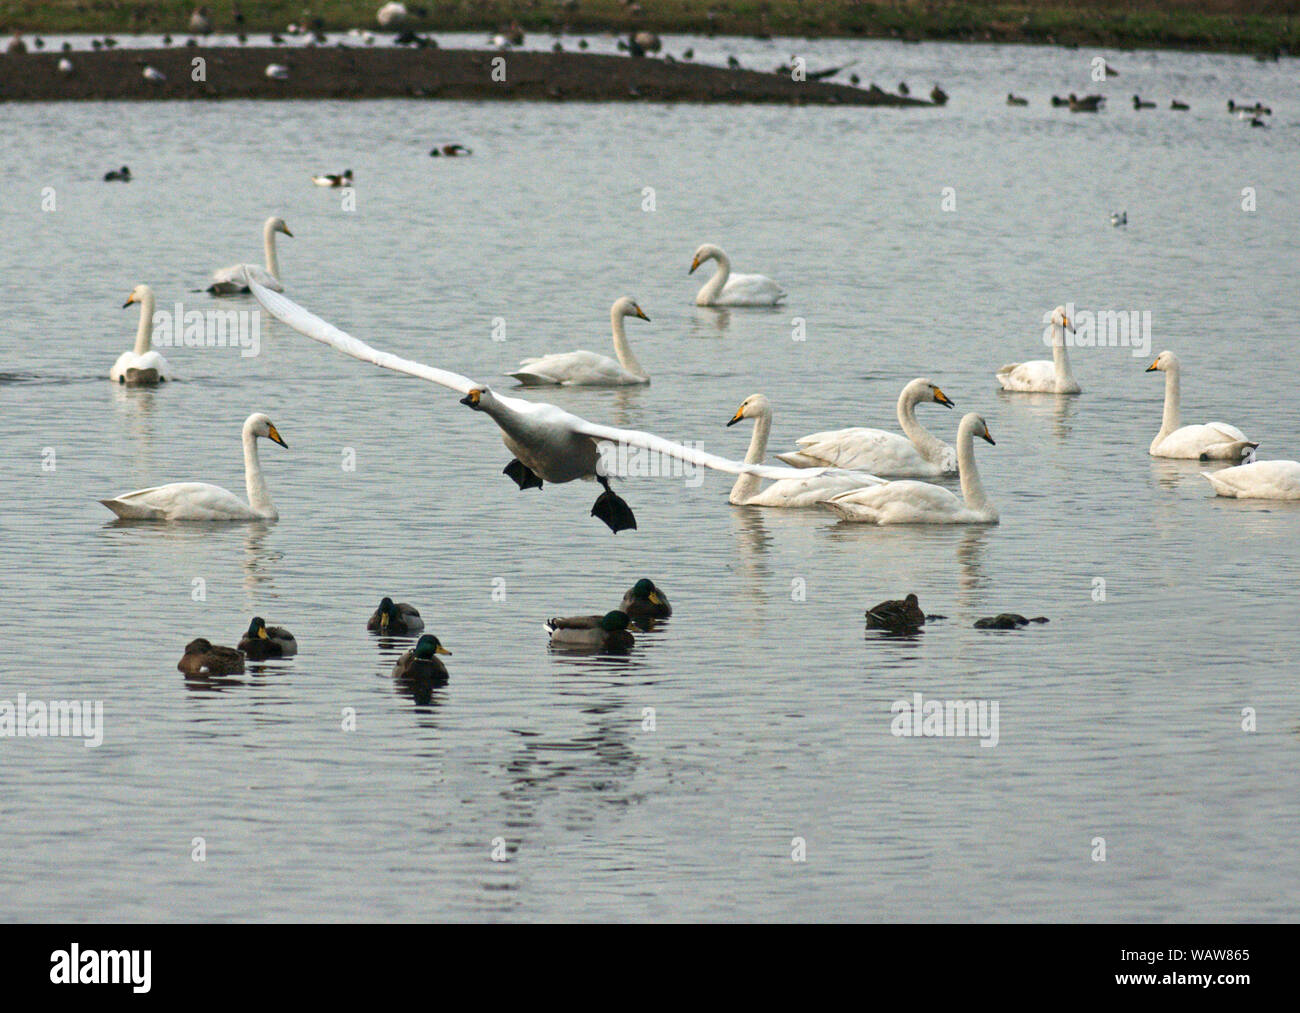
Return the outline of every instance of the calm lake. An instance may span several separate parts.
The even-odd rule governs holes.
[[[1300,458],[1296,179],[1300,91],[1294,63],[1178,53],[1103,53],[1122,76],[1093,84],[1088,50],[885,43],[667,39],[667,48],[768,69],[797,51],[813,69],[852,60],[863,81],[949,91],[943,110],[401,102],[7,104],[0,271],[9,279],[0,374],[1,701],[102,700],[104,739],[0,738],[0,917],[9,920],[1294,920],[1300,912],[1300,690],[1296,666],[1300,504],[1216,500],[1197,462],[1152,460],[1146,450],[1160,423],[1164,377],[1143,370],[1163,347],[1182,357],[1184,421],[1229,421],[1260,442],[1259,458]],[[152,392],[115,389],[106,373],[134,338],[138,310],[119,308],[134,284],[150,283],[162,309],[257,308],[197,292],[215,267],[261,259],[261,221],[275,213],[293,230],[278,246],[288,295],[373,345],[497,385],[521,357],[583,347],[610,355],[609,304],[634,295],[652,322],[628,321],[629,339],[654,381],[645,389],[528,392],[581,415],[743,457],[752,426],[724,427],[746,395],[763,392],[775,406],[772,453],[817,430],[862,424],[897,429],[893,405],[907,380],[928,375],[958,407],[921,406],[919,419],[950,443],[962,412],[981,411],[998,443],[975,450],[1000,526],[883,528],[840,523],[828,512],[730,507],[728,475],[621,482],[641,528],[615,536],[587,513],[598,489],[584,482],[518,492],[497,429],[447,390],[347,359],[261,316],[258,355],[226,347],[163,350],[184,379]],[[289,446],[260,445],[276,524],[120,525],[96,500],[165,481],[209,480],[244,496],[239,427],[251,411],[269,413]],[[1081,397],[1003,395],[993,377],[999,364],[1045,357],[1043,314],[1056,306],[1151,314],[1137,347],[1072,348]],[[552,654],[542,624],[550,616],[610,610],[642,575],[662,585],[677,614],[620,658]],[[415,604],[449,651],[450,682],[423,704],[395,686],[389,670],[411,640],[376,641],[364,624],[383,594]],[[192,637],[233,645],[254,614],[293,630],[301,653],[220,684],[188,684],[175,665]],[[724,246],[738,271],[773,275],[790,294],[780,309],[697,310],[690,255],[703,241]],[[998,740],[896,737],[890,707],[913,696],[998,703]],[[914,591],[938,620],[909,640],[864,631],[863,608]],[[1099,116],[1050,108],[1049,95],[1104,90],[1111,103]],[[975,619],[1009,610],[1052,620],[1014,633],[972,629]],[[1255,130],[1225,112],[1227,98],[1271,105],[1271,128]],[[308,177],[347,168],[356,174],[355,209]],[[468,144],[473,158],[429,159],[434,142]],[[123,187],[100,176],[125,163],[137,178]],[[1161,108],[1134,111],[1135,91]]]

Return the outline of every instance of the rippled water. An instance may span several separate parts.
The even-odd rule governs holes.
[[[2,917],[64,919],[1288,919],[1297,916],[1297,506],[1214,500],[1195,463],[1150,460],[1163,389],[1141,348],[1076,349],[1079,399],[999,396],[992,373],[1003,362],[1043,356],[1041,314],[1055,305],[1152,311],[1153,344],[1183,357],[1185,418],[1230,420],[1261,441],[1260,457],[1300,457],[1300,419],[1294,409],[1297,101],[1293,67],[1222,56],[1114,54],[1113,108],[1090,118],[1047,108],[1049,93],[1090,90],[1086,51],[822,42],[816,59],[858,58],[863,79],[941,81],[954,97],[943,111],[430,102],[10,105],[0,268],[10,283],[0,384],[4,461],[0,698],[103,700],[105,742],[0,738],[7,791],[0,798]],[[608,352],[608,304],[631,293],[653,320],[628,326],[653,385],[641,391],[559,391],[547,399],[584,415],[743,455],[749,426],[723,427],[745,395],[763,391],[775,404],[774,452],[816,428],[893,422],[896,393],[910,377],[930,375],[959,406],[921,412],[949,440],[961,411],[981,410],[999,443],[976,454],[1003,523],[991,529],[870,529],[819,513],[729,507],[724,476],[625,482],[641,530],[613,537],[587,513],[596,490],[585,484],[516,492],[496,430],[444,390],[347,360],[265,319],[259,356],[185,348],[168,354],[187,379],[152,393],[114,390],[105,373],[134,335],[136,312],[117,308],[138,281],[192,308],[211,268],[260,256],[260,221],[275,212],[289,221],[282,271],[294,299],[379,346],[495,382],[520,356],[581,346]],[[207,479],[243,493],[238,426],[252,410],[268,411],[290,447],[262,446],[280,522],[266,525],[116,526],[96,499],[161,481]],[[540,623],[550,614],[608,609],[643,574],[663,585],[678,613],[623,658],[553,656]],[[376,642],[363,624],[383,593],[416,603],[450,651],[451,682],[420,707],[388,675],[405,642]],[[220,686],[189,686],[174,666],[192,636],[233,644],[253,613],[294,630],[303,652]],[[726,246],[739,268],[775,275],[792,295],[783,310],[696,310],[690,252],[706,239]],[[999,743],[892,736],[890,706],[912,695],[999,702]],[[904,641],[863,633],[863,607],[910,591],[947,619]],[[975,618],[1009,609],[1052,619],[1018,634],[972,630]],[[1253,131],[1221,111],[1227,97],[1269,101],[1274,127]],[[355,213],[306,176],[347,167],[359,180]],[[1125,108],[1130,92],[1193,103],[1187,114]],[[474,158],[432,161],[425,152],[442,139],[470,144]],[[730,48],[776,64],[791,46],[743,41]],[[98,182],[123,161],[138,176],[128,187]],[[1000,104],[1007,89],[1032,97],[1028,110]],[[1243,707],[1257,710],[1258,732],[1241,731]]]

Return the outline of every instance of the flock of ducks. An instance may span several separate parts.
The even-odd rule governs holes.
[[[550,618],[543,624],[551,646],[558,649],[601,652],[625,652],[636,643],[629,626],[649,631],[674,614],[666,594],[649,578],[641,578],[624,595],[618,609],[603,614]],[[245,663],[290,658],[299,652],[297,640],[284,626],[268,626],[263,618],[255,615],[235,648],[214,644],[206,638],[197,638],[188,643],[176,668],[190,678],[216,679],[245,673]],[[449,674],[439,656],[452,656],[436,636],[426,633],[423,618],[413,605],[385,596],[365,625],[368,631],[386,638],[419,636],[416,644],[398,657],[390,674],[399,681],[423,683],[432,687],[445,685]]]

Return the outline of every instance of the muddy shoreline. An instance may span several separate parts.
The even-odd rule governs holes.
[[[208,49],[182,48],[0,55],[0,101],[248,99],[363,99],[405,97],[440,99],[708,102],[928,106],[930,102],[841,84],[792,80],[790,75],[617,56],[562,52],[507,52],[423,48],[343,48],[333,47]],[[272,64],[288,67],[286,80],[270,79],[265,71]],[[145,80],[146,65],[164,74],[165,81]],[[203,59],[202,80],[195,80],[194,59]],[[72,64],[72,73],[61,72],[57,67],[64,57]]]

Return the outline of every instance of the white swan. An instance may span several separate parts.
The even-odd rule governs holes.
[[[973,440],[977,435],[994,445],[984,419],[976,413],[969,413],[962,420],[958,428],[957,441],[962,497],[958,497],[943,487],[913,480],[901,480],[847,492],[829,499],[825,504],[846,520],[879,524],[998,523],[999,514],[987,497],[975,464]]]
[[[100,502],[120,517],[130,519],[180,521],[222,521],[277,520],[278,514],[269,495],[261,468],[256,441],[260,437],[266,437],[287,448],[273,423],[264,413],[253,413],[245,422],[242,429],[246,484],[249,500],[247,504],[226,489],[206,483],[182,482],[139,490]]]
[[[699,291],[695,301],[698,306],[769,306],[778,304],[786,295],[777,282],[770,278],[760,275],[732,274],[730,261],[726,253],[718,246],[711,244],[703,244],[696,251],[688,274],[693,273],[703,263],[711,259],[716,260],[718,267],[714,275]]]
[[[1180,361],[1174,353],[1165,349],[1145,371],[1163,371],[1166,376],[1162,426],[1149,447],[1149,456],[1185,459],[1216,460],[1239,460],[1259,445],[1251,441],[1235,426],[1219,422],[1197,425],[1180,426]]]
[[[147,284],[139,284],[132,290],[122,308],[126,308],[135,303],[140,303],[140,314],[134,350],[124,352],[118,357],[110,371],[110,379],[114,382],[131,386],[145,386],[158,384],[173,377],[172,369],[163,356],[151,348],[155,295]]]
[[[633,316],[648,321],[649,319],[634,300],[623,296],[611,306],[611,315],[613,342],[618,361],[590,351],[576,351],[523,359],[518,370],[507,374],[526,386],[549,385],[598,386],[647,384],[650,379],[631,351],[625,332],[624,317]]]
[[[1039,392],[1065,394],[1078,394],[1081,390],[1071,371],[1066,350],[1064,333],[1067,328],[1073,334],[1075,329],[1066,315],[1065,307],[1059,305],[1050,316],[1051,337],[1054,359],[1007,364],[998,369],[996,376],[1003,390],[1018,392]]]
[[[730,494],[729,502],[735,505],[794,508],[815,506],[837,493],[881,482],[876,476],[866,473],[827,468],[814,471],[802,469],[795,473],[797,477],[781,479],[760,490],[761,476],[751,473],[740,474]],[[727,425],[731,426],[748,417],[755,420],[749,448],[745,460],[747,464],[759,465],[763,463],[772,423],[772,409],[769,401],[762,394],[754,394],[744,400]]]
[[[1218,496],[1225,497],[1281,500],[1300,500],[1300,462],[1288,460],[1267,460],[1201,473],[1210,483]]]
[[[292,234],[282,218],[273,216],[265,220],[263,229],[265,269],[251,264],[235,264],[213,272],[212,283],[206,291],[216,295],[238,294],[249,292],[247,279],[252,278],[265,287],[277,292],[282,292],[278,257],[274,235],[278,232],[292,238]]]
[[[916,421],[915,408],[919,402],[932,402],[952,408],[954,403],[927,378],[916,378],[903,387],[897,405],[897,416],[905,436],[874,428],[856,427],[815,433],[796,440],[799,450],[776,455],[778,459],[795,467],[833,467],[866,471],[879,476],[908,477],[933,477],[957,472],[957,460],[954,448],[933,436]]]
[[[638,457],[638,471],[646,452],[733,474],[746,474],[775,479],[813,479],[819,472],[738,462],[679,444],[648,433],[596,424],[551,405],[506,396],[461,375],[379,351],[308,312],[284,296],[270,291],[253,281],[252,293],[271,315],[306,336],[360,360],[420,378],[465,394],[460,403],[489,416],[501,431],[503,442],[515,457],[503,471],[522,489],[542,486],[543,482],[564,483],[578,479],[597,481],[605,488],[590,511],[614,531],[637,527],[628,505],[609,488],[609,477],[618,475],[626,458]],[[659,474],[670,473],[660,466]]]

